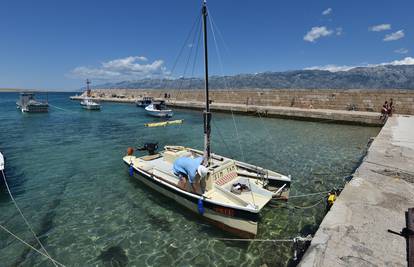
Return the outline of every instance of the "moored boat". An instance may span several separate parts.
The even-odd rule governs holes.
[[[135,102],[137,107],[146,107],[151,104],[154,99],[153,97],[152,97],[145,96],[140,99],[136,100],[136,102]]]
[[[91,97],[91,91],[89,86],[91,82],[90,81],[89,79],[86,80],[87,88],[86,93],[86,97],[83,98],[80,103],[83,109],[90,110],[100,110],[101,108],[101,106],[98,102],[94,101]]]
[[[0,151],[0,171],[3,171],[4,169],[4,158],[2,153]]]
[[[148,115],[156,117],[172,117],[173,115],[173,111],[167,107],[164,100],[158,100],[156,101],[152,101],[150,105],[148,105],[145,109]]]
[[[48,108],[49,106],[47,101],[39,101],[35,99],[35,94],[33,93],[20,93],[20,97],[18,101],[16,102],[17,108],[21,110],[22,112],[35,113],[48,112]]]
[[[205,76],[205,109],[203,113],[204,117],[204,150],[202,151],[181,146],[165,146],[163,151],[156,153],[153,144],[143,146],[148,150],[149,155],[135,156],[132,148],[128,149],[127,155],[123,157],[124,163],[129,166],[129,174],[166,197],[170,198],[193,212],[198,214],[213,224],[227,231],[242,237],[254,237],[257,233],[260,212],[272,198],[288,199],[290,188],[291,178],[273,171],[211,153],[210,137],[211,133],[211,118],[208,81],[207,40],[207,8],[205,0],[202,7],[204,42]],[[173,172],[176,161],[186,157],[202,164],[206,170],[202,177],[199,172],[198,186],[189,188],[188,183],[183,186],[183,180]],[[155,109],[150,105],[145,109]]]

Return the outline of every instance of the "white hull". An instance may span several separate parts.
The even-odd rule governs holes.
[[[4,158],[1,152],[0,153],[0,171],[4,170]]]
[[[257,222],[224,216],[219,213],[207,208],[204,208],[204,212],[201,216],[205,218],[218,227],[224,230],[235,234],[242,237],[252,237],[256,236],[258,227]],[[184,207],[190,210],[194,213],[199,215],[198,208],[197,204],[189,200],[159,186],[155,183],[147,180],[149,179],[153,179],[150,175],[144,172],[138,171],[140,175],[134,175],[134,179],[135,178],[156,191],[169,198],[172,199]],[[148,179],[144,178],[147,177]]]
[[[148,115],[156,117],[161,117],[163,118],[168,117],[172,117],[173,115],[173,111],[170,109],[163,109],[159,110],[155,109],[154,108],[152,104],[148,106],[145,109]]]

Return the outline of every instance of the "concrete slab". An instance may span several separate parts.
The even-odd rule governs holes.
[[[389,119],[370,147],[367,155],[360,166],[356,171],[352,180],[345,187],[340,196],[322,222],[310,246],[301,261],[299,266],[406,266],[406,244],[404,238],[387,232],[388,228],[398,232],[405,227],[405,221],[404,212],[409,208],[414,206],[414,116],[394,116]]]

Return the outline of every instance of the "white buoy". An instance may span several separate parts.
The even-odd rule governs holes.
[[[0,153],[0,171],[3,171],[4,169],[4,158],[1,152]]]

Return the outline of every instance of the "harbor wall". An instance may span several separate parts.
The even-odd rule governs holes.
[[[395,116],[389,118],[384,126],[369,148],[368,152],[362,163],[355,172],[351,181],[346,185],[331,209],[324,218],[299,266],[312,266],[316,267],[331,266],[407,266],[405,238],[388,232],[389,229],[399,233],[406,226],[405,213],[408,209],[414,207],[414,134],[414,116]]]
[[[262,106],[276,106],[313,109],[348,110],[352,110],[374,112],[379,112],[385,100],[389,101],[392,97],[394,104],[395,112],[401,114],[409,114],[414,115],[414,90],[352,90],[292,89],[258,89],[256,90],[210,90],[210,98],[213,103],[226,103],[243,105]],[[166,93],[170,95],[169,101],[204,101],[204,94],[203,90],[173,90],[151,89],[94,89],[92,93],[95,97],[119,99],[121,103],[123,98],[127,103],[129,100],[139,98],[143,96],[150,96],[163,99]]]

